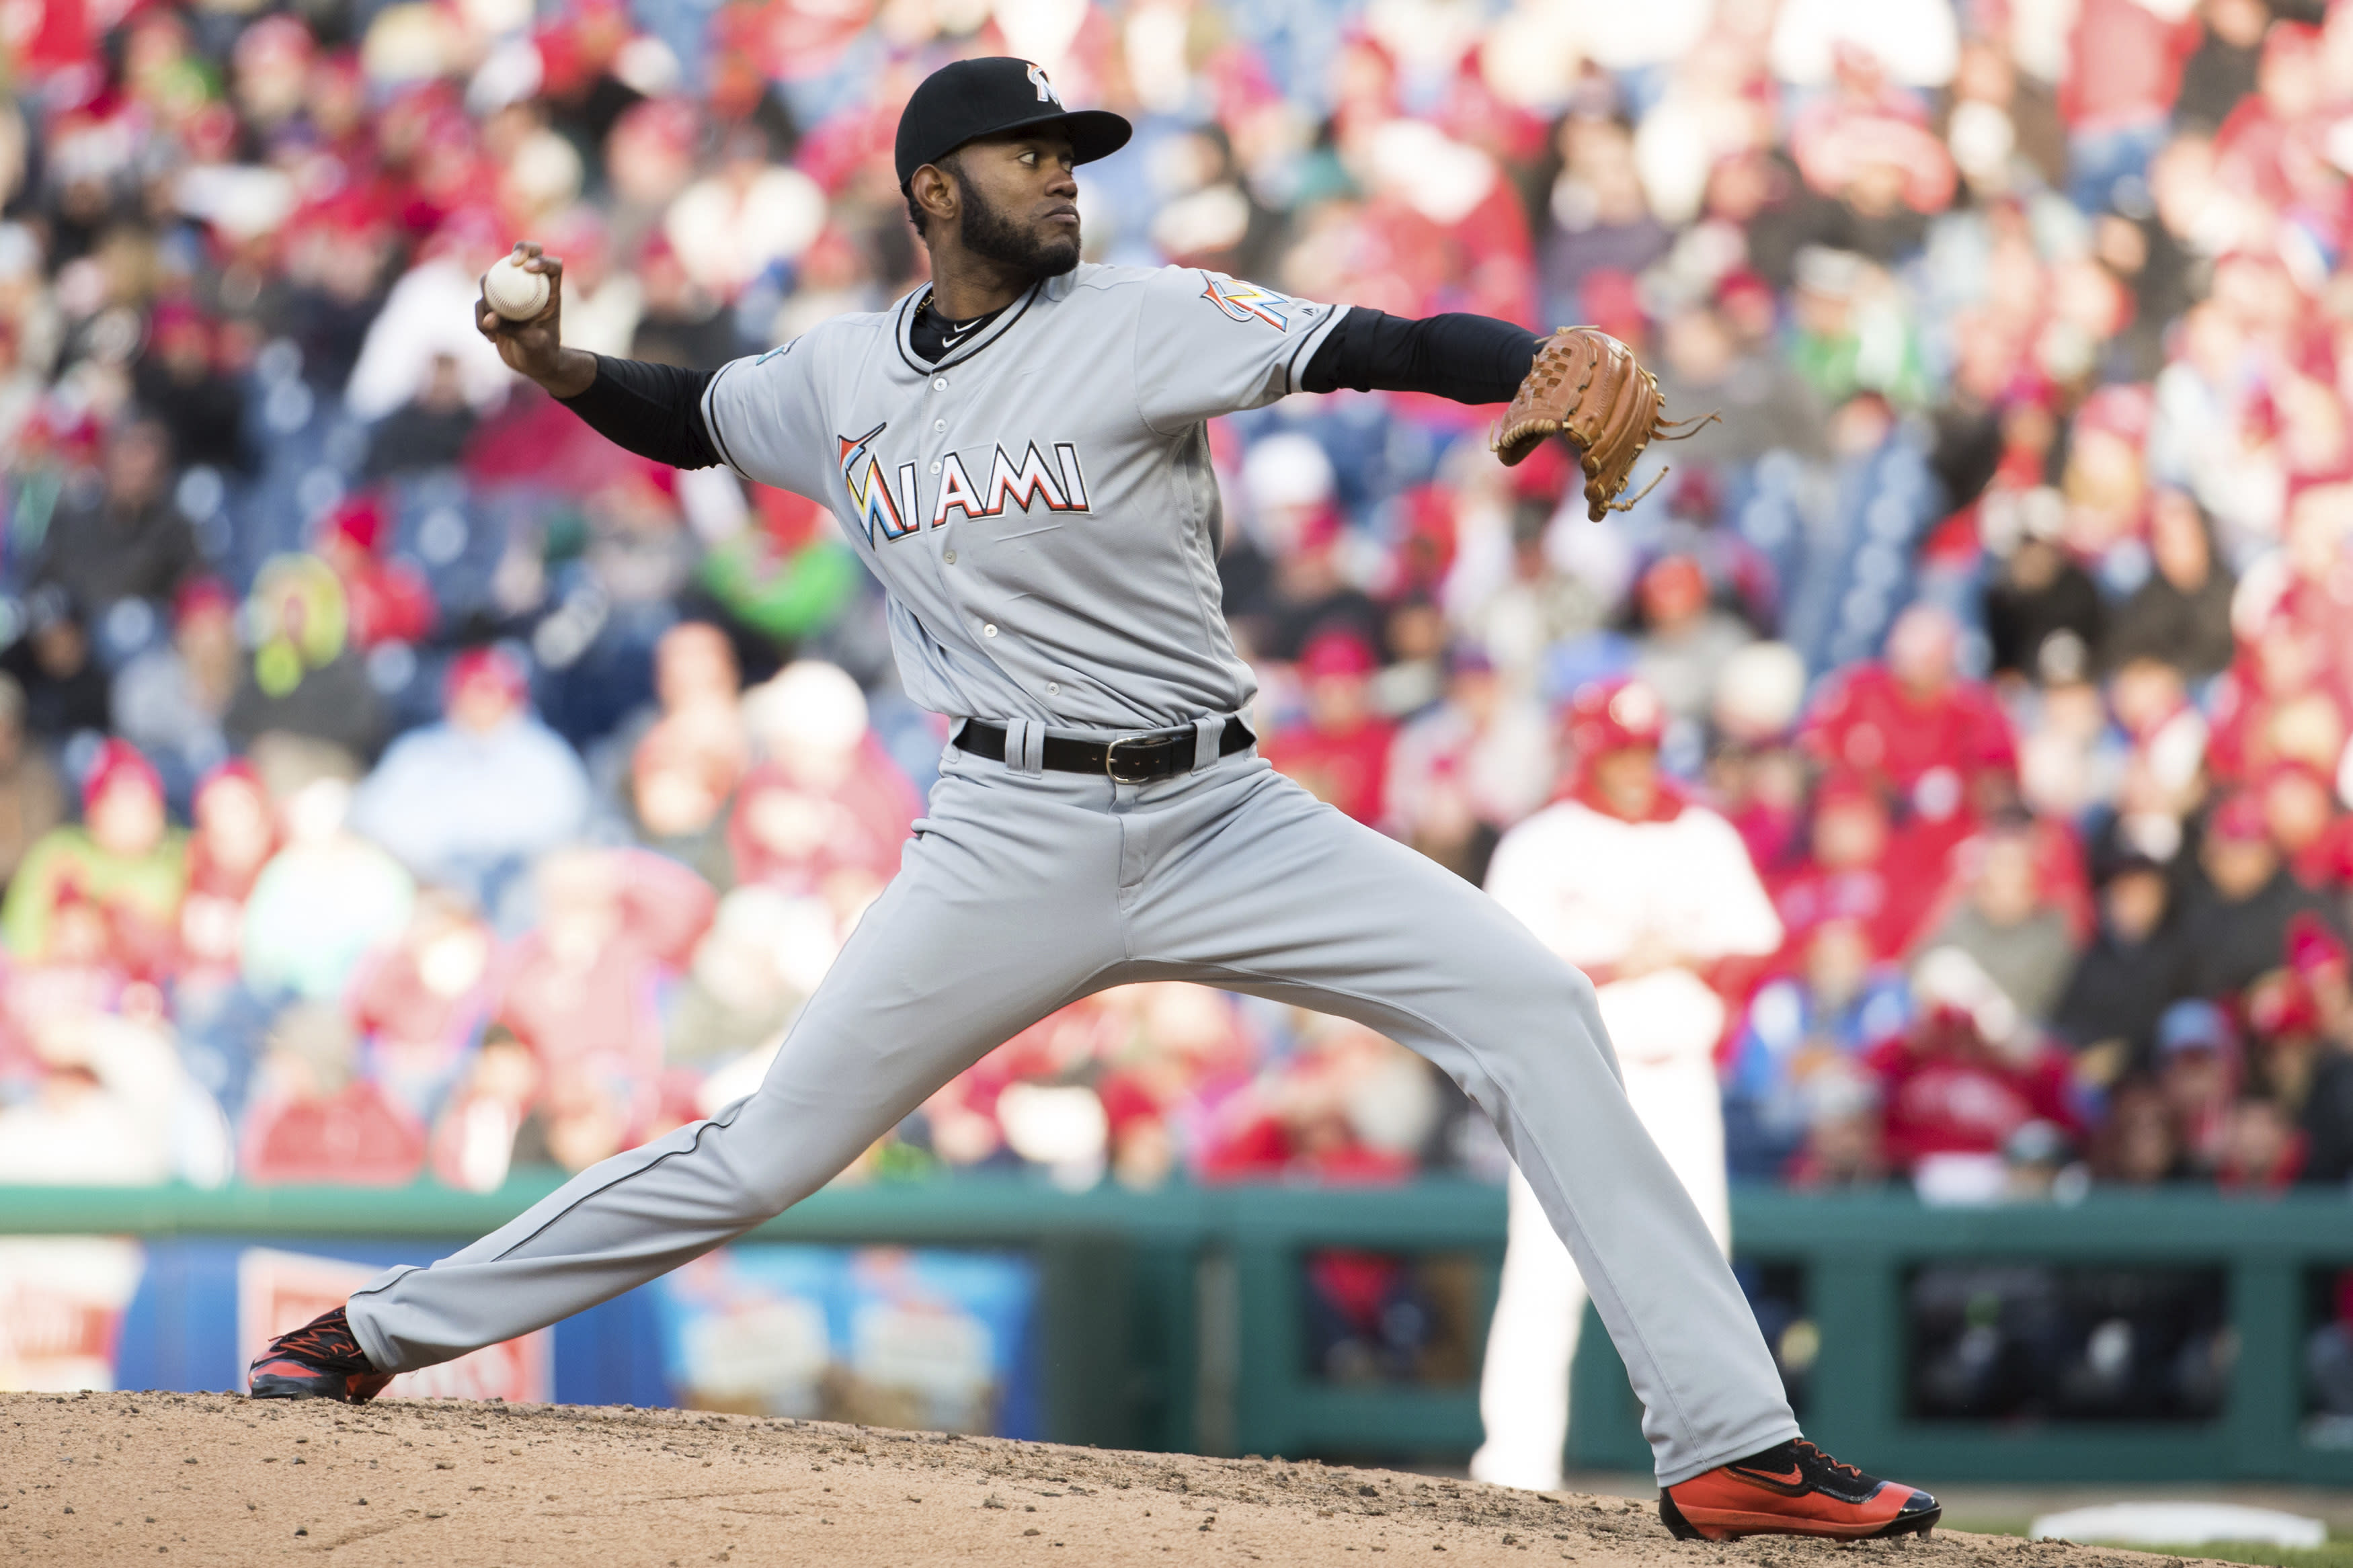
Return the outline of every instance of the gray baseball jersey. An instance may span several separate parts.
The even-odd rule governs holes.
[[[392,1373],[433,1364],[578,1311],[728,1241],[814,1191],[986,1052],[1059,1007],[1110,985],[1156,979],[1208,984],[1356,1018],[1425,1054],[1489,1114],[1576,1263],[1642,1398],[1660,1479],[1671,1484],[1797,1434],[1775,1364],[1707,1225],[1629,1104],[1589,983],[1486,896],[1427,858],[1321,804],[1250,750],[1219,755],[1218,721],[1252,696],[1219,612],[1219,505],[1202,422],[1286,394],[1339,313],[1208,273],[1089,267],[1043,284],[933,366],[909,351],[913,306],[828,322],[786,349],[726,368],[709,386],[703,411],[715,442],[739,471],[829,505],[889,590],[899,659],[910,693],[937,712],[1005,721],[1005,762],[950,749],[902,865],[797,1018],[757,1092],[716,1115],[591,1167],[509,1226],[427,1268],[396,1268],[351,1298],[348,1321],[375,1366]],[[1143,784],[1041,768],[1046,727],[1104,731],[1192,724],[1198,738],[1191,770]]]
[[[1204,421],[1285,396],[1345,309],[1309,303],[1200,269],[1086,266],[1039,284],[932,365],[908,344],[920,291],[886,311],[830,319],[787,346],[724,366],[705,392],[704,419],[723,457],[746,478],[797,492],[830,508],[886,590],[901,677],[914,701],[942,714],[1086,728],[1166,728],[1246,708],[1255,688],[1226,630],[1216,564],[1222,522]]]

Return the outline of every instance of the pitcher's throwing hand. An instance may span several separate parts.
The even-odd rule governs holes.
[[[486,293],[477,299],[476,320],[478,330],[492,342],[508,367],[543,386],[559,399],[576,395],[596,379],[596,356],[583,351],[564,349],[561,342],[562,259],[546,254],[539,244],[528,240],[517,243],[509,258],[523,273],[546,278],[548,297],[544,307],[534,316],[522,321],[507,318],[492,306]]]

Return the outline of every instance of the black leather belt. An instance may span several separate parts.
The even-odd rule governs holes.
[[[1194,765],[1197,740],[1195,729],[1186,728],[1124,734],[1105,742],[1049,736],[1042,742],[1041,764],[1047,770],[1110,777],[1114,783],[1146,784],[1189,772]],[[978,720],[965,720],[953,739],[955,746],[987,760],[1002,762],[1006,757],[1007,731],[1003,726]],[[1219,757],[1234,754],[1255,743],[1255,735],[1239,717],[1228,719],[1219,742]]]

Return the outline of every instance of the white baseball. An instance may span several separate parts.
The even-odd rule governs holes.
[[[546,308],[550,296],[550,280],[545,274],[525,270],[512,251],[493,264],[481,279],[483,297],[495,312],[508,321],[523,321],[534,319]]]

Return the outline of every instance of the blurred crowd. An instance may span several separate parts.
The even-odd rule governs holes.
[[[1620,810],[1602,759],[1631,748],[1662,772],[1641,811],[1707,806],[1737,830],[1768,951],[1683,963],[1714,998],[1734,1176],[1987,1199],[2192,1180],[2257,1191],[2353,1178],[2353,3],[2299,0],[56,0],[0,14],[0,1182],[441,1181],[487,1188],[521,1164],[576,1168],[747,1092],[858,914],[892,873],[946,732],[898,691],[878,598],[821,509],[716,470],[678,474],[620,453],[504,370],[470,324],[479,273],[519,237],[565,258],[566,341],[604,353],[709,366],[900,295],[923,266],[889,167],[897,109],[923,73],[964,54],[1043,61],[1065,98],[1132,116],[1136,144],[1081,177],[1091,255],[1229,271],[1318,300],[1605,326],[1657,365],[1672,415],[1722,417],[1644,458],[1631,510],[1589,523],[1563,451],[1504,470],[1484,450],[1484,412],[1411,395],[1302,395],[1212,426],[1228,511],[1226,609],[1264,685],[1255,721],[1267,756],[1330,803],[1476,880],[1507,832],[1556,799]],[[1419,1058],[1361,1027],[1178,985],[1113,991],[1047,1019],[955,1080],[866,1158],[871,1172],[1027,1165],[1069,1184],[1501,1169],[1493,1133]],[[1643,710],[1587,744],[1571,716],[1595,695]]]

